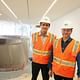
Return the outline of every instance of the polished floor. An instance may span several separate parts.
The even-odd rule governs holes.
[[[31,80],[31,63],[29,62],[27,67],[23,70],[16,71],[4,72],[0,72],[0,80]],[[42,80],[41,72],[40,74],[39,72],[38,80]],[[50,80],[55,80],[52,78],[50,78]],[[74,80],[77,80],[75,77]]]

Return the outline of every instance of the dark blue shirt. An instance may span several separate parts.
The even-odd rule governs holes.
[[[67,46],[72,40],[72,38],[70,36],[67,41],[64,41],[63,38],[61,42],[62,52],[64,52],[64,51]],[[77,73],[78,77],[80,77],[80,52],[79,52],[76,59],[77,63],[77,68],[78,66]],[[49,69],[51,69],[52,64],[51,63],[53,60],[53,49],[50,54],[50,59],[48,65]]]

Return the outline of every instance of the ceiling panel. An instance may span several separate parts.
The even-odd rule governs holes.
[[[4,0],[7,4],[12,10],[14,12],[18,18],[18,20],[21,20],[22,22],[26,22],[26,19],[28,19],[28,15],[27,12],[28,14],[27,9],[27,0]]]
[[[33,23],[32,19],[33,20],[35,20],[35,22],[39,21],[40,19],[48,8],[54,0],[29,0],[29,11],[30,15],[29,13],[29,18],[32,22]]]
[[[9,20],[10,19],[10,16],[7,16],[10,15],[9,11],[5,8],[5,6],[0,2],[0,13],[3,14],[0,16],[0,20]],[[8,14],[8,15],[7,14]]]
[[[10,20],[15,22],[19,22],[20,19],[22,23],[34,24],[38,23],[38,22],[42,17],[45,12],[52,3],[54,0],[4,0],[7,4],[12,10],[18,18],[17,20],[11,13],[1,2],[1,0],[0,1],[0,13],[4,14],[0,16],[0,20],[6,20],[10,21]],[[47,16],[49,16],[51,19],[53,21],[61,17],[61,16],[65,16],[64,15],[69,13],[74,10],[78,8],[80,8],[80,0],[57,0],[57,1],[56,3],[48,13]]]
[[[80,0],[58,0],[54,6],[52,8],[47,15],[48,16],[50,17],[52,21],[53,21],[71,12],[80,7]]]

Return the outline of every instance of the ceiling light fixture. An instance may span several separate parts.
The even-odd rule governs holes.
[[[51,9],[58,0],[54,0],[50,6],[46,11],[43,16],[43,17],[47,15],[47,14]]]
[[[12,14],[17,20],[18,18],[15,14],[10,8],[4,1],[5,0],[1,0],[1,1],[4,5]]]
[[[0,17],[2,15],[0,12]]]

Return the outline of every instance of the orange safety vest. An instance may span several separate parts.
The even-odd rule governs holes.
[[[39,34],[39,32],[36,32],[38,33],[34,33],[32,36],[33,48],[33,50],[32,61],[36,63],[43,64],[48,64],[48,63],[50,56],[50,52],[52,48],[52,44],[53,44],[55,38],[53,34],[52,36],[49,32],[48,38],[47,36],[45,43],[43,45],[41,37]]]
[[[53,65],[52,69],[53,73],[55,73],[57,75],[69,78],[73,78],[74,77],[76,62],[76,57],[79,52],[80,52],[80,45],[78,41],[72,40],[68,45],[64,51],[63,53],[61,47],[61,42],[62,38],[60,39],[58,41],[58,38],[55,42],[54,48],[53,52],[54,50],[53,54],[53,58],[52,67]]]

